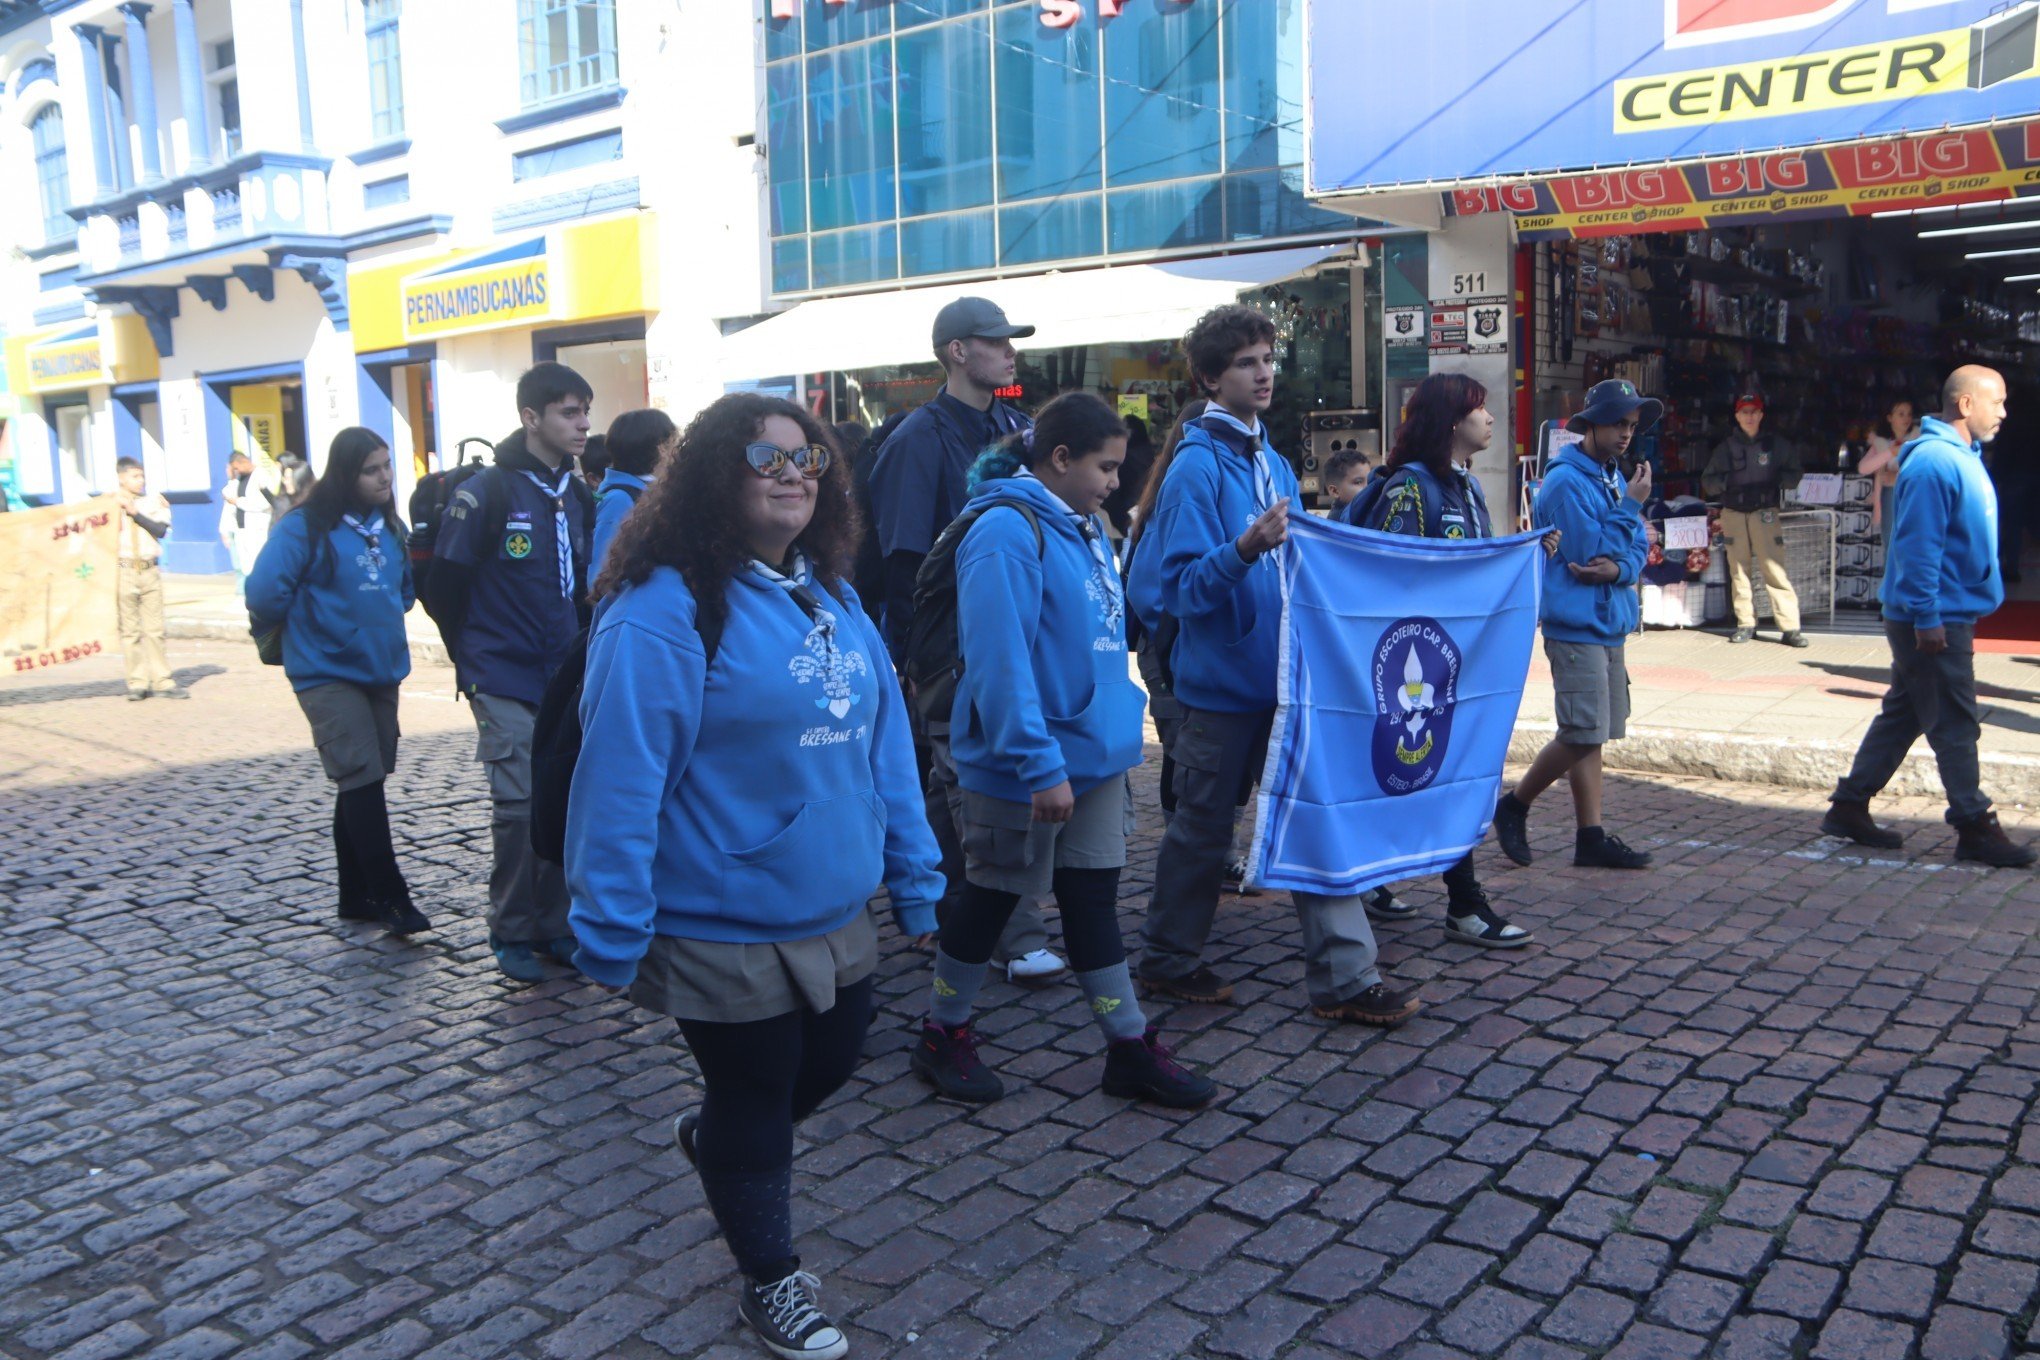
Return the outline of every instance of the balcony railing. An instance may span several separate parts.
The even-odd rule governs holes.
[[[83,227],[79,243],[90,273],[102,274],[251,239],[280,235],[325,236],[331,231],[327,185],[328,159],[298,154],[256,152],[205,170],[70,210]]]

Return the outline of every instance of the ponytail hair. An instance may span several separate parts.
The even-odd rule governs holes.
[[[1041,409],[1032,428],[1009,435],[979,455],[971,470],[967,484],[973,490],[984,481],[1014,476],[1023,468],[1032,469],[1059,447],[1067,447],[1074,459],[1096,453],[1111,439],[1128,437],[1127,424],[1100,398],[1086,391],[1071,391],[1054,398]]]

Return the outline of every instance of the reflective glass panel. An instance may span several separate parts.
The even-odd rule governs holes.
[[[1113,253],[1148,251],[1219,242],[1223,239],[1222,182],[1215,178],[1110,192],[1108,196],[1108,248]]]
[[[806,223],[806,173],[801,96],[801,63],[785,62],[767,67],[767,123],[768,185],[771,233],[778,235],[804,230]]]
[[[1060,31],[1042,24],[1038,7],[1027,3],[995,13],[999,190],[1002,201],[1097,189],[1101,184],[1098,31],[1093,23],[1081,23]]]
[[[1214,173],[1220,169],[1219,27],[1215,8],[1209,3],[1128,7],[1120,18],[1105,21],[1106,131],[1107,184],[1114,186]]]
[[[1000,263],[1011,265],[1063,259],[1094,257],[1104,253],[1103,195],[1094,194],[1033,202],[1000,211]]]
[[[896,38],[901,213],[911,216],[985,205],[992,201],[990,77],[991,56],[987,20],[979,19],[922,28]]]
[[[1301,0],[1222,0],[1221,13],[1227,68],[1225,82],[1227,169],[1236,170],[1301,164],[1303,157],[1303,21]]]
[[[817,234],[812,239],[813,288],[822,288],[875,281],[897,277],[897,227],[886,226]]]
[[[928,275],[987,269],[994,265],[993,214],[986,210],[931,218],[905,220],[901,225],[902,270],[905,275]]]
[[[807,116],[810,229],[820,230],[881,220],[896,216],[893,129],[893,92],[890,42],[877,42],[832,51],[807,59]]]

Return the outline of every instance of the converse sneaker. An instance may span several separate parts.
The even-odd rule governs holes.
[[[1533,858],[1527,835],[1528,806],[1517,799],[1512,792],[1505,792],[1498,800],[1493,819],[1493,825],[1498,845],[1509,859],[1517,865],[1526,867],[1532,864]]]
[[[1370,891],[1363,896],[1363,905],[1370,920],[1381,922],[1391,922],[1409,919],[1418,913],[1418,908],[1396,897],[1391,888],[1384,886]]]
[[[1068,972],[1068,966],[1061,957],[1052,951],[1045,949],[1036,950],[1007,962],[1006,969],[1009,981],[1020,986],[1041,986],[1053,981]]]
[[[1101,1088],[1106,1095],[1146,1101],[1171,1108],[1188,1109],[1201,1108],[1213,1098],[1216,1088],[1211,1080],[1179,1064],[1168,1049],[1158,1042],[1156,1030],[1150,1025],[1140,1039],[1116,1040],[1109,1045]]]
[[[1592,837],[1583,831],[1576,842],[1574,866],[1638,870],[1649,867],[1652,862],[1651,853],[1630,848],[1615,835],[1604,833]]]
[[[977,1055],[975,1037],[967,1024],[950,1028],[924,1020],[920,1040],[910,1057],[910,1069],[932,1086],[941,1097],[973,1104],[991,1103],[1003,1097],[1003,1085],[998,1076],[982,1064]]]
[[[1477,897],[1448,903],[1445,933],[1453,939],[1485,949],[1515,949],[1527,945],[1533,937],[1532,933],[1511,923],[1493,911],[1491,905],[1484,892]]]
[[[817,1306],[818,1278],[797,1268],[774,1282],[746,1281],[740,1296],[740,1314],[772,1353],[787,1360],[838,1360],[850,1350],[847,1338]]]

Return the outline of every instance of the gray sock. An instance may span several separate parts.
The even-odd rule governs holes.
[[[1143,1038],[1147,1023],[1134,991],[1128,965],[1123,961],[1114,965],[1074,975],[1108,1042]]]
[[[950,1029],[968,1023],[977,997],[988,971],[989,963],[968,964],[954,959],[937,947],[929,1011],[929,1019]]]

